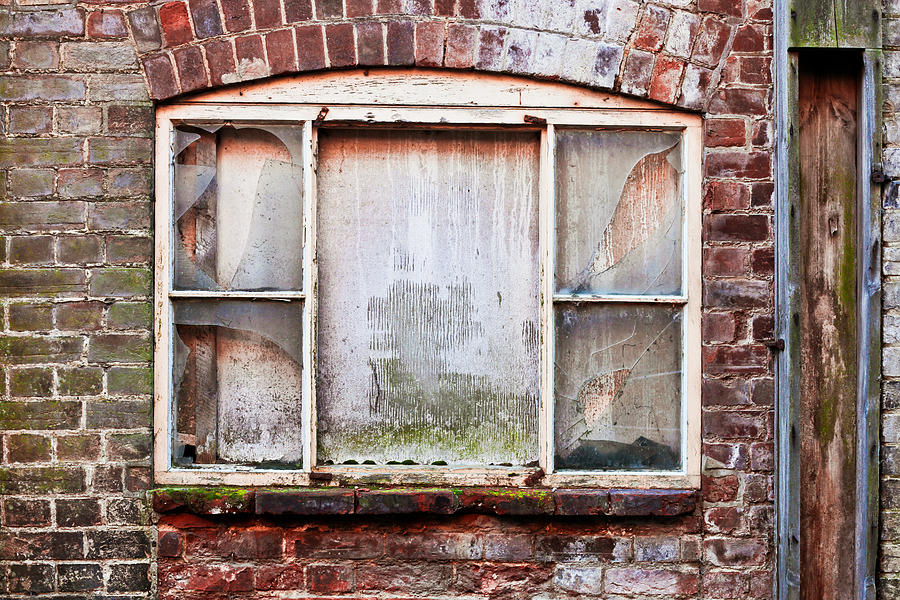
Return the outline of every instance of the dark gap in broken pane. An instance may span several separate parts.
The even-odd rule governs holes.
[[[534,132],[490,131],[361,130],[320,130],[318,178],[318,233],[319,297],[317,365],[318,462],[324,464],[354,462],[366,464],[524,465],[536,459],[539,403],[539,315],[538,194],[539,138]]]
[[[681,290],[681,253],[683,212],[682,189],[682,158],[680,134],[668,132],[559,128],[557,132],[556,184],[557,188],[557,240],[555,290],[560,293],[655,294],[678,294]]]
[[[302,288],[302,224],[301,131],[299,127],[266,125],[208,126],[179,125],[175,130],[174,249],[174,283],[177,290],[298,290]]]
[[[184,464],[246,464],[296,467],[300,464],[303,435],[301,419],[301,374],[302,302],[249,301],[239,300],[173,301],[175,332],[174,370],[175,420],[175,461]]]
[[[680,468],[681,412],[682,382],[681,369],[683,308],[648,304],[608,304],[565,302],[556,304],[555,389],[555,465],[557,469],[598,470],[675,470]]]

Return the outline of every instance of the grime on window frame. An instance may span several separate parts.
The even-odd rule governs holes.
[[[701,117],[563,85],[468,75],[330,75],[301,92],[283,83],[220,92],[157,108],[155,348],[155,482],[162,484],[272,485],[347,484],[699,488],[700,457]],[[441,106],[428,104],[431,94],[397,89],[426,82],[439,86]],[[353,90],[359,78],[367,80],[364,94]]]

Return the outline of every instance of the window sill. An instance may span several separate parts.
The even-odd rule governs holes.
[[[297,516],[419,514],[448,515],[460,513],[474,513],[500,515],[645,517],[650,516],[669,517],[692,513],[698,502],[697,490],[659,489],[591,489],[487,488],[377,489],[355,488],[291,488],[269,489],[186,487],[164,487],[153,490],[154,509],[160,513],[186,512],[200,515],[242,514]]]

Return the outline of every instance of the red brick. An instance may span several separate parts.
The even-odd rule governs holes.
[[[702,401],[704,406],[728,406],[745,405],[749,404],[749,400],[746,382],[739,380],[720,380],[708,379],[703,381],[702,386]]]
[[[703,476],[701,483],[702,494],[705,502],[710,502],[714,503],[723,502],[730,502],[737,499],[740,483],[738,477],[734,475],[727,475],[722,477]]]
[[[768,34],[765,26],[754,24],[749,24],[739,27],[735,35],[732,47],[732,52],[763,52],[767,50],[767,42]]]
[[[696,569],[685,572],[673,569],[667,569],[632,567],[612,568],[606,571],[605,589],[608,593],[619,594],[659,594],[663,589],[667,595],[690,595],[698,593],[700,580],[699,573]]]
[[[771,65],[771,59],[767,57],[742,57],[740,60],[740,82],[752,85],[766,85],[770,84],[772,80]]]
[[[374,14],[373,0],[346,0],[346,13],[348,18],[370,16]]]
[[[300,564],[292,563],[284,565],[262,565],[258,566],[256,571],[255,586],[257,590],[304,590],[305,580],[303,566]]]
[[[322,69],[326,66],[324,39],[322,26],[298,26],[295,31],[297,46],[298,66],[300,71],[305,71]]]
[[[703,20],[694,49],[692,58],[703,65],[709,67],[717,66],[729,40],[731,29],[729,25],[715,17],[708,16]]]
[[[224,19],[224,23],[226,31],[231,32],[238,32],[248,30],[252,24],[249,5],[247,0],[220,0]]]
[[[284,9],[286,21],[290,23],[312,20],[312,7],[311,0],[284,0]]]
[[[751,470],[760,471],[773,472],[775,465],[774,443],[755,443],[751,445]]]
[[[621,86],[622,91],[626,93],[638,96],[644,96],[648,91],[653,73],[654,54],[640,51],[631,50],[625,59],[625,64],[622,77]]]
[[[155,99],[164,99],[178,94],[179,92],[171,62],[168,54],[162,53],[147,57],[142,61],[144,69],[150,88],[150,96]]]
[[[125,28],[125,20],[122,11],[118,10],[101,10],[88,13],[87,22],[87,33],[89,37],[103,39],[123,38],[127,36],[127,32]]]
[[[317,16],[318,19],[332,19],[341,18],[343,15],[343,0],[316,0]]]
[[[481,17],[480,8],[479,4],[477,0],[457,0],[458,2],[456,10],[457,15],[466,19],[477,19]]]
[[[387,63],[392,66],[411,65],[415,64],[415,24],[410,21],[392,21],[388,23],[387,38]]]
[[[742,470],[747,468],[749,456],[746,444],[740,443],[708,443],[703,445],[703,455],[706,460],[706,469],[735,469]]]
[[[174,563],[174,565],[162,563],[159,570],[159,584],[161,589],[215,592],[240,592],[253,590],[253,569],[249,567],[239,567],[228,565],[206,565]]]
[[[709,280],[704,283],[704,306],[710,308],[731,309],[764,308],[770,305],[771,287],[769,282],[749,279],[729,279],[727,280]]]
[[[717,92],[710,102],[709,108],[710,114],[764,115],[768,114],[770,95],[768,89],[726,88]]]
[[[664,41],[667,27],[671,16],[670,12],[662,8],[652,5],[648,5],[641,20],[638,32],[632,43],[633,47],[643,50],[656,52],[660,50]]]
[[[320,565],[314,564],[307,567],[309,581],[308,586],[311,591],[321,593],[344,593],[352,591],[354,588],[353,568],[349,566],[333,565]]]
[[[359,490],[357,494],[356,510],[357,514],[383,514],[414,513],[418,512],[438,514],[452,514],[458,506],[456,495],[452,491],[446,490],[424,491],[398,490],[377,490],[367,491]]]
[[[708,526],[708,530],[713,533],[718,533],[731,534],[742,527],[743,523],[743,509],[739,507],[715,507],[707,510],[704,515],[704,519]]]
[[[182,2],[169,2],[161,6],[159,10],[159,20],[164,35],[165,45],[171,47],[186,43],[192,40],[193,38],[186,5]]]
[[[453,16],[454,10],[454,0],[434,0],[434,14],[438,16]]]
[[[708,276],[734,276],[747,275],[749,271],[749,259],[750,253],[748,249],[735,247],[715,247],[704,250],[704,274]]]
[[[697,502],[696,493],[691,490],[622,489],[621,489],[614,489],[609,491],[610,499],[610,514],[616,516],[673,516],[693,512]]]
[[[408,14],[420,16],[425,16],[430,14],[432,9],[431,6],[431,0],[407,0],[407,5],[406,10]]]
[[[12,527],[26,527],[49,526],[51,522],[50,502],[47,500],[36,500],[16,498],[9,498],[5,501],[6,515],[6,520],[4,525]]]
[[[708,572],[703,575],[703,585],[704,591],[709,597],[719,599],[727,600],[738,599],[742,600],[748,597],[750,574],[730,571],[724,572]]]
[[[753,380],[751,390],[751,400],[754,405],[759,406],[772,406],[774,403],[775,392],[774,387],[774,380],[771,378],[761,378]]]
[[[199,48],[195,46],[189,46],[187,47],[178,49],[173,52],[181,83],[182,91],[187,92],[208,87],[208,81],[201,52]]]
[[[266,29],[278,27],[282,25],[281,8],[280,0],[254,0],[253,8],[256,26],[257,29]]]
[[[445,27],[443,22],[421,22],[416,24],[416,43],[415,64],[418,66],[427,66],[434,67],[441,66],[443,62]]]
[[[448,564],[437,563],[403,564],[394,565],[388,564],[370,564],[362,563],[357,566],[356,573],[356,582],[358,590],[374,590],[415,594],[423,594],[431,592],[441,592],[446,590],[452,581],[452,566]]]
[[[495,598],[497,594],[507,597],[527,597],[528,593],[553,577],[553,569],[549,566],[524,565],[464,564],[458,565],[454,588],[458,590],[464,592],[485,594]]]
[[[737,538],[718,538],[704,540],[704,553],[707,560],[716,565],[723,566],[748,566],[764,564],[767,556],[767,546],[762,540]]]
[[[770,362],[770,351],[763,345],[746,345],[744,346],[719,346],[703,348],[703,359],[704,371],[710,375],[727,374],[761,374],[765,372]]]
[[[375,12],[380,15],[393,14],[401,14],[405,12],[402,0],[375,0],[376,6]]]
[[[711,181],[706,187],[706,193],[704,196],[704,203],[708,209],[715,211],[730,210],[741,210],[750,207],[750,190],[746,184],[735,181]]]
[[[182,550],[182,545],[180,533],[173,531],[164,531],[160,530],[158,536],[158,552],[161,557],[176,557],[180,555]]]
[[[478,31],[474,26],[456,24],[452,24],[448,26],[446,47],[444,61],[445,66],[453,68],[470,68],[474,66],[476,45],[478,37]]]
[[[771,339],[774,335],[774,317],[771,315],[758,315],[753,318],[752,325],[752,336],[754,340],[762,340]]]
[[[263,40],[261,36],[256,34],[238,37],[234,39],[235,49],[235,54],[239,65],[253,64],[254,65],[265,65],[265,57],[263,47]],[[259,76],[265,76],[267,73],[260,72]],[[267,67],[262,67],[263,71]]]
[[[355,65],[357,59],[354,38],[353,25],[348,22],[343,24],[330,24],[325,27],[325,37],[327,44],[328,56],[330,61],[331,67],[343,67]]]
[[[235,73],[235,67],[232,42],[227,40],[215,41],[204,44],[205,53],[211,81],[211,85],[221,85],[223,82],[223,75]]]
[[[359,66],[376,66],[385,64],[382,23],[376,22],[365,22],[356,25],[358,61]]]
[[[678,93],[681,77],[685,64],[683,61],[662,55],[658,57],[652,73],[648,96],[651,99],[667,103],[674,102]]]
[[[774,192],[774,183],[770,182],[753,183],[751,194],[751,206],[758,207],[771,208],[772,204],[772,199]]]
[[[269,33],[265,37],[265,42],[269,64],[270,74],[275,75],[288,72],[292,72],[297,70],[297,60],[295,54],[293,30],[287,29]]]
[[[295,540],[295,554],[298,559],[366,559],[377,558],[383,554],[384,546],[382,538],[377,532],[351,532],[345,531],[336,536],[333,532],[305,531],[298,534]]]
[[[761,437],[765,432],[765,427],[762,415],[758,413],[750,413],[743,411],[706,411],[703,417],[703,425],[704,437],[714,437],[724,439],[731,439],[746,438],[751,439]]]
[[[743,17],[744,0],[698,0],[698,10],[706,12],[715,12],[726,16]]]
[[[222,34],[222,25],[218,7],[215,0],[188,0],[189,6],[195,29],[198,39],[204,39]]]
[[[139,52],[145,52],[149,50],[155,50],[161,46],[161,34],[156,10],[151,7],[146,7],[139,9],[128,12],[128,19],[131,25],[132,37]]]
[[[746,143],[746,129],[744,120],[740,119],[706,119],[705,124],[705,143],[707,147],[738,146],[744,146]]]
[[[741,152],[734,151],[707,153],[705,170],[708,177],[761,179],[769,177],[771,172],[771,153],[762,151]]]
[[[712,214],[707,218],[707,239],[714,241],[764,241],[769,239],[769,217],[764,215]]]
[[[762,120],[753,124],[752,129],[751,142],[754,146],[767,147],[771,144],[771,138],[770,134],[771,130],[771,122],[766,120]]]
[[[711,313],[703,315],[703,322],[702,337],[705,343],[722,343],[734,341],[735,335],[735,321],[734,316],[728,313]]]
[[[751,261],[752,271],[755,275],[766,276],[770,276],[774,274],[775,263],[774,248],[770,246],[768,247],[754,249]]]

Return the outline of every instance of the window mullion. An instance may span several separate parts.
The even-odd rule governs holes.
[[[303,289],[304,295],[303,320],[303,334],[302,413],[303,443],[302,462],[304,471],[309,472],[315,464],[315,364],[316,290],[317,273],[316,266],[316,187],[315,180],[316,134],[311,121],[304,121],[302,127],[302,161],[304,233],[303,240]]]
[[[555,131],[553,124],[548,124],[542,132],[541,139],[539,208],[541,271],[541,404],[539,435],[540,445],[540,463],[546,474],[554,471],[554,378],[554,311],[553,302],[554,280],[555,236]]]

